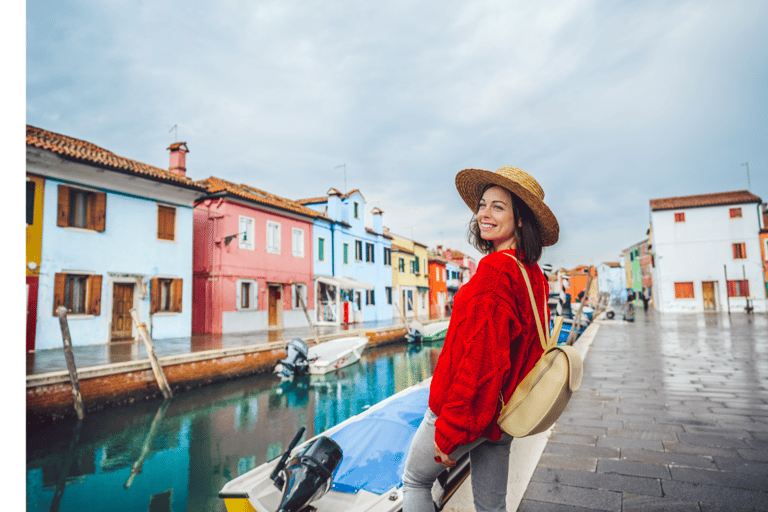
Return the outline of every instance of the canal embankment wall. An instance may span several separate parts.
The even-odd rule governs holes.
[[[174,394],[191,390],[219,382],[272,371],[277,362],[286,356],[285,347],[290,339],[253,345],[219,349],[160,357],[159,361],[168,382]],[[136,401],[162,398],[162,394],[148,359],[80,368],[77,372],[80,390],[86,413],[132,403]],[[27,376],[26,387],[27,424],[45,423],[76,416],[74,397],[69,371],[63,370]],[[372,329],[352,330],[317,337],[320,342],[360,334],[370,338],[366,349],[401,342],[407,331],[403,325]],[[313,344],[308,338],[309,347]]]

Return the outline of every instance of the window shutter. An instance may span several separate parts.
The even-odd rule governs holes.
[[[174,208],[158,205],[158,239],[174,241],[175,237],[175,210]]]
[[[54,290],[53,311],[53,315],[56,316],[56,311],[59,306],[65,306],[65,294],[66,278],[66,274],[62,273],[56,273],[54,281]]]
[[[88,280],[88,301],[86,313],[92,315],[100,315],[101,296],[102,288],[102,275],[91,275]]]
[[[91,221],[92,226],[89,226],[90,228],[100,232],[105,231],[106,205],[106,193],[101,192],[92,194],[93,201]]]
[[[63,185],[58,185],[58,203],[57,226],[62,227],[67,227],[69,224],[69,209],[70,187]]]
[[[159,309],[160,301],[159,278],[152,278],[150,282],[150,314],[155,314]]]
[[[181,313],[182,309],[182,288],[183,280],[179,278],[177,279],[173,279],[172,284],[172,311]]]

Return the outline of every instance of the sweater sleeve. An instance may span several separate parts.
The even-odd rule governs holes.
[[[436,429],[435,440],[439,448],[446,454],[452,453],[458,445],[470,443],[479,437],[495,416],[500,392],[510,369],[510,343],[519,333],[521,329],[515,310],[509,303],[511,290],[506,285],[505,279],[498,274],[488,276],[487,286],[480,286],[475,294],[468,300],[466,316],[456,337],[463,342],[463,355],[445,393],[446,398],[435,424]]]

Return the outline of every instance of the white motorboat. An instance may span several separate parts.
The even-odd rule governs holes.
[[[451,321],[447,320],[432,323],[424,327],[422,333],[422,342],[431,342],[438,341],[445,338],[447,333],[448,327],[450,322]]]
[[[353,364],[359,360],[368,341],[367,336],[351,336],[331,340],[323,342],[308,349],[307,358],[309,362],[309,373],[317,375],[325,374]]]
[[[398,393],[294,448],[296,442],[303,432],[302,428],[281,459],[275,459],[231,480],[220,490],[219,497],[224,500],[228,512],[297,512],[309,504],[316,512],[395,512],[402,509],[402,473],[411,441],[427,410],[430,378]],[[433,497],[436,509],[440,511],[469,474],[469,459],[465,456],[458,460],[456,466],[440,475],[433,488]]]

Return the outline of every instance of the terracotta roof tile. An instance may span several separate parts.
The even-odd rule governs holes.
[[[244,184],[238,185],[223,179],[215,177],[208,177],[210,178],[196,182],[207,189],[209,193],[224,192],[258,203],[267,205],[290,211],[315,218],[325,218],[322,214],[306,207],[296,202]]]
[[[194,181],[187,177],[173,173],[165,169],[159,168],[117,155],[92,143],[27,125],[26,130],[26,145],[50,151],[66,158],[87,163],[91,163],[121,171],[135,173],[164,181],[182,184],[188,187],[200,188]]]
[[[294,201],[302,205],[311,204],[318,204],[323,203],[328,201],[328,196],[320,196],[320,197],[301,199]]]
[[[396,244],[395,242],[392,242],[391,250],[394,251],[403,252],[409,254],[414,254],[414,252],[413,251],[409,249]]]
[[[746,190],[707,194],[655,199],[650,199],[650,206],[653,211],[661,210],[723,205],[731,204],[754,203],[761,203],[762,199]]]

